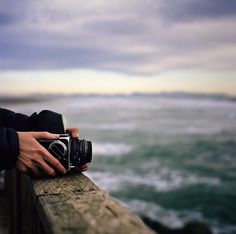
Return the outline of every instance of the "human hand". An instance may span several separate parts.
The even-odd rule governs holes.
[[[52,134],[47,132],[17,132],[19,139],[19,155],[16,164],[16,168],[25,173],[30,172],[37,176],[40,176],[40,172],[39,169],[42,169],[47,174],[51,176],[55,175],[55,169],[64,175],[66,172],[66,170],[57,159],[52,156],[37,140],[42,139],[58,139],[60,135],[56,134]]]
[[[75,128],[72,128],[68,129],[68,131],[71,135],[73,138],[79,138],[79,129]],[[76,167],[77,171],[78,171],[82,172],[87,170],[89,165],[89,163],[85,163],[87,164],[84,164],[80,166],[77,168]]]

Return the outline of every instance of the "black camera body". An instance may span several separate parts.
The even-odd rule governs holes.
[[[73,170],[73,169],[78,167],[86,163],[90,163],[92,159],[92,145],[91,141],[81,140],[80,139],[71,137],[69,134],[60,134],[60,135],[59,139],[53,139],[39,140],[39,143],[47,149],[55,158],[59,160],[61,164],[65,167],[67,171]]]

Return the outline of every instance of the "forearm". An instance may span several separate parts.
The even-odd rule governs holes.
[[[18,136],[15,130],[11,128],[7,128],[1,127],[0,130],[0,170],[12,168],[15,166],[19,153],[19,141]]]
[[[46,131],[54,133],[63,133],[65,128],[63,121],[62,115],[48,110],[44,110],[39,113],[40,114],[35,113],[30,116],[25,115],[20,113],[16,113],[12,111],[5,109],[0,108],[0,127],[12,128],[18,131]]]
[[[12,111],[6,109],[0,108],[0,127],[11,128],[16,129],[14,130],[25,131],[29,131],[31,127],[30,124],[29,117],[26,115],[20,113],[16,113]]]

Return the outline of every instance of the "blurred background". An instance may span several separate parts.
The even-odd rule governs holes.
[[[135,0],[125,1],[91,0],[87,1],[75,0],[42,1],[14,0],[0,0],[0,107],[31,115],[44,109],[48,109],[65,114],[68,126],[80,128],[81,137],[94,141],[94,158],[87,175],[101,187],[109,192],[135,213],[161,222],[171,227],[180,227],[190,220],[197,220],[208,224],[215,233],[231,234],[236,233],[236,107],[236,0],[176,0],[169,2],[162,0]]]

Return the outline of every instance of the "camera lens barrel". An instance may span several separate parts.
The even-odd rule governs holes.
[[[90,163],[92,159],[92,145],[91,141],[83,140],[72,138],[71,141],[71,153],[70,151],[71,158],[71,162],[76,166],[82,165],[86,163]]]

